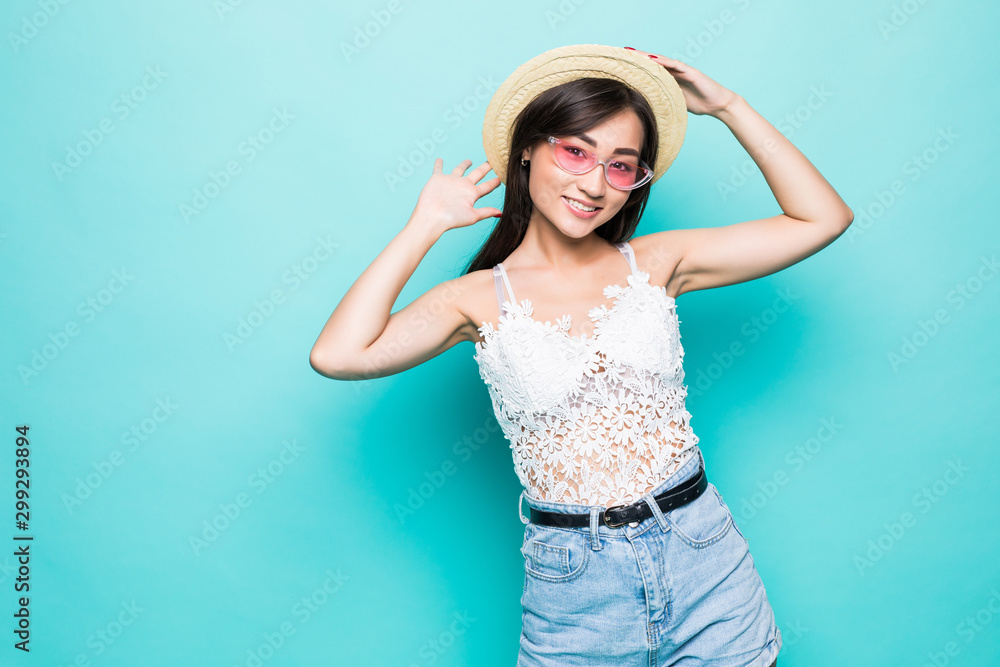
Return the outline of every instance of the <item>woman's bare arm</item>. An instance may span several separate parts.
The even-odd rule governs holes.
[[[807,258],[830,244],[846,230],[853,220],[853,212],[812,163],[777,129],[752,108],[743,97],[724,87],[690,65],[660,55],[637,51],[665,67],[681,87],[688,110],[695,115],[711,115],[723,121],[757,164],[782,210],[781,214],[724,226],[665,231],[652,234],[644,242],[654,254],[679,255],[679,261],[666,287],[670,295],[734,284],[772,274]]]
[[[444,232],[452,228],[471,225],[498,212],[494,207],[472,208],[478,199],[499,186],[499,177],[478,183],[491,168],[487,161],[467,175],[462,175],[472,162],[466,159],[449,174],[443,174],[441,158],[435,161],[433,174],[421,193],[417,206],[404,227],[362,273],[349,289],[328,319],[310,353],[310,366],[319,373],[332,379],[357,380],[386,376],[411,368],[445,351],[463,338],[467,319],[457,306],[459,297],[473,282],[468,275],[440,283],[396,313],[391,310],[402,289],[428,251]]]
[[[319,373],[332,379],[357,380],[386,376],[403,371],[437,355],[458,342],[457,332],[467,321],[455,306],[456,279],[439,284],[396,313],[390,311],[403,287],[427,252],[439,237],[411,217],[409,222],[364,271],[346,293],[331,315],[310,352],[310,365]]]
[[[853,212],[812,163],[778,130],[753,109],[741,96],[736,96],[731,103],[716,112],[756,162],[783,212],[774,216],[717,227],[671,230],[654,235],[660,241],[659,247],[676,248],[682,256],[672,281],[679,283],[673,291],[681,293],[730,285],[773,274],[806,259],[832,243],[848,228],[853,219]]]

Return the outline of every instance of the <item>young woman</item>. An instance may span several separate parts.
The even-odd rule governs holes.
[[[849,227],[854,214],[811,163],[743,98],[687,64],[633,49],[581,44],[549,51],[520,67],[493,96],[484,130],[488,160],[468,173],[470,159],[446,173],[439,158],[407,224],[351,286],[327,322],[309,355],[313,369],[341,381],[385,376],[409,369],[464,341],[475,342],[475,357],[511,449],[529,512],[522,549],[525,567],[519,665],[692,665],[765,667],[775,665],[782,638],[745,540],[717,489],[705,477],[704,460],[689,422],[675,299],[683,293],[748,281],[787,268],[826,247]],[[721,119],[757,162],[783,213],[723,227],[670,230],[632,237],[652,186],[679,150],[687,112]],[[469,226],[500,212],[474,204],[504,181],[506,185],[502,217],[464,275],[437,285],[394,314],[390,312],[402,288],[432,244],[448,229]],[[492,167],[499,177],[482,181]]]

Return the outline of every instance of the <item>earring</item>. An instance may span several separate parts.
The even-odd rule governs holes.
[[[526,166],[528,163],[528,161],[523,158],[521,158],[521,164],[522,166]]]

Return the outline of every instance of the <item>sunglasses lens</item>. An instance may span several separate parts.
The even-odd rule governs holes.
[[[565,169],[572,172],[583,172],[592,167],[596,159],[594,155],[585,150],[573,145],[563,142],[554,145],[555,151],[555,156],[560,165]]]
[[[597,162],[596,156],[587,150],[564,141],[553,144],[556,160],[561,167],[570,173],[584,173],[590,170]],[[607,167],[607,174],[610,184],[617,189],[627,190],[633,189],[647,180],[649,171],[639,165],[625,161],[615,160],[610,162]]]
[[[634,164],[620,161],[614,161],[609,164],[607,169],[610,182],[614,187],[625,190],[632,189],[642,182],[646,175],[647,170]]]

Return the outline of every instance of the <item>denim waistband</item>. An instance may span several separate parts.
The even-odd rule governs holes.
[[[593,533],[595,538],[599,534],[611,536],[621,536],[624,528],[627,533],[629,528],[642,533],[647,527],[642,525],[650,521],[657,521],[663,526],[657,505],[653,511],[653,516],[646,519],[637,526],[626,525],[619,527],[610,527],[596,519],[596,515],[607,508],[603,505],[588,505],[542,501],[530,498],[523,490],[519,498],[519,513],[522,523],[526,524],[531,522],[523,515],[521,499],[531,507],[541,510],[560,513],[591,514],[591,527],[570,527],[561,529],[574,530]],[[652,498],[694,476],[704,464],[703,455],[699,447],[695,446],[693,456],[677,470],[635,502],[643,502],[646,498],[651,506],[656,506]]]

